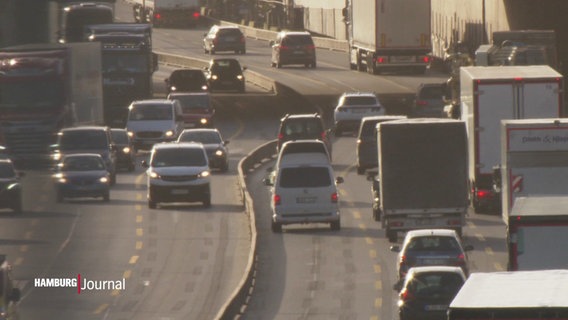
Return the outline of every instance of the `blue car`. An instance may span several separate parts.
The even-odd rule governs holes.
[[[57,202],[63,202],[65,198],[102,197],[105,202],[110,200],[110,186],[111,178],[103,159],[99,154],[83,153],[64,155],[61,161],[57,166],[56,172],[53,176],[56,184]]]

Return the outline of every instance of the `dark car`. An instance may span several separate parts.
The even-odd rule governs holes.
[[[276,40],[270,41],[270,45],[272,48],[271,66],[279,68],[285,65],[292,65],[296,64],[303,65],[306,67],[316,68],[316,52],[315,45],[309,32],[298,32],[282,31],[277,34]]]
[[[398,305],[399,320],[443,320],[447,319],[446,313],[450,304],[467,279],[460,267],[444,266],[430,266],[428,267],[415,267],[410,269],[402,283],[395,285],[394,289],[400,291],[397,305]]]
[[[183,122],[184,120],[184,128],[191,128],[204,127],[209,128],[214,126],[214,122],[213,118],[216,110],[213,108],[211,96],[208,92],[196,93],[186,93],[176,92],[174,93],[170,93],[167,98],[170,100],[177,100],[181,103]]]
[[[51,147],[52,151],[52,158],[55,166],[66,155],[80,153],[95,153],[101,156],[110,175],[110,184],[113,185],[116,183],[116,148],[113,143],[110,128],[105,126],[80,126],[78,127],[64,128],[57,134],[57,143]]]
[[[20,182],[20,178],[25,174],[22,172],[17,172],[11,160],[7,159],[0,159],[0,209],[5,208],[10,208],[16,213],[21,213],[23,208],[22,195],[22,190]]]
[[[215,54],[216,52],[227,51],[232,51],[236,54],[246,54],[246,38],[240,29],[235,26],[225,26],[213,25],[208,33],[204,34],[203,47],[205,53]]]
[[[208,90],[207,80],[202,70],[198,69],[179,69],[172,71],[169,77],[165,79],[167,93],[176,92],[203,92]]]
[[[245,92],[245,79],[243,72],[247,67],[242,67],[237,59],[227,58],[223,58],[221,59],[212,59],[206,69],[206,73],[207,83],[210,91],[225,90],[241,92]]]
[[[391,251],[398,252],[397,268],[399,279],[403,279],[406,274],[411,267],[420,266],[456,266],[461,267],[467,277],[469,270],[467,252],[474,249],[471,245],[464,246],[461,242],[461,239],[455,230],[445,229],[423,229],[421,230],[412,230],[407,233],[402,245],[402,249],[397,245],[390,246]]]
[[[444,110],[446,103],[445,99],[448,95],[447,87],[446,83],[422,83],[417,89],[411,113],[413,117],[446,117]]]
[[[111,128],[111,134],[113,143],[117,151],[117,158],[116,162],[117,168],[125,168],[130,172],[134,170],[135,168],[136,157],[133,143],[126,129],[116,128]]]
[[[57,202],[62,202],[65,198],[102,197],[105,202],[110,200],[110,176],[103,159],[99,154],[89,153],[80,153],[76,154],[65,155],[57,166],[56,173],[52,176],[55,180]]]
[[[225,173],[228,169],[229,164],[228,157],[228,149],[227,145],[229,141],[223,139],[220,133],[217,129],[185,129],[178,138],[177,142],[198,142],[204,145],[206,151],[210,168],[216,168]]]
[[[0,159],[10,159],[10,156],[8,151],[7,148],[1,145],[0,146]]]
[[[324,128],[323,120],[319,114],[315,113],[316,114],[292,114],[294,115],[287,114],[281,119],[277,139],[277,151],[280,150],[284,142],[292,140],[307,139],[316,139],[324,142],[328,150],[330,159],[332,158],[332,145],[329,136],[329,131]]]

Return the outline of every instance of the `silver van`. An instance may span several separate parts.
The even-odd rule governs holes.
[[[135,149],[151,149],[155,143],[164,142],[171,142],[177,140],[179,134],[183,131],[184,125],[181,106],[179,100],[155,99],[136,101],[132,102],[128,109],[128,115],[126,125],[126,129],[133,142]]]
[[[274,175],[264,180],[265,185],[271,186],[272,232],[282,232],[282,225],[291,224],[318,223],[329,223],[332,230],[340,230],[340,220],[339,199],[336,184],[344,182],[342,177],[334,178],[333,170],[327,158],[317,153],[288,154],[284,163],[280,163]]]

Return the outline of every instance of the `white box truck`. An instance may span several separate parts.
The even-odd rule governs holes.
[[[348,0],[343,13],[347,27],[347,38],[349,45],[350,67],[361,71],[365,70],[372,74],[378,73],[386,69],[397,69],[414,70],[419,73],[424,73],[430,61],[431,48],[430,33],[430,0],[374,0],[368,1]]]
[[[467,167],[467,142],[465,122],[453,119],[417,119],[398,120],[383,122],[377,125],[379,209],[382,214],[381,222],[389,242],[396,242],[398,233],[416,229],[446,228],[453,229],[461,234],[468,206]]]
[[[500,163],[500,140],[501,120],[508,119],[549,118],[556,118],[563,115],[563,76],[548,66],[474,66],[460,68],[460,80],[461,118],[466,122],[468,137],[469,161],[469,179],[471,194],[470,198],[475,212],[480,212],[492,209],[500,209],[500,199],[493,189],[493,167]]]
[[[448,320],[485,320],[489,319],[500,320],[534,320],[538,319],[557,320],[564,320],[568,318],[568,270],[541,270],[537,271],[498,272],[486,273],[472,273],[448,307]]]

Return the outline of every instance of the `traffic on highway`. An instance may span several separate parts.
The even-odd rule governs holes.
[[[353,41],[346,50],[322,46],[324,37],[304,31],[261,30],[249,25],[229,23],[199,9],[198,1],[185,1],[187,7],[167,8],[175,0],[147,1],[122,0],[62,6],[69,29],[76,22],[84,32],[78,39],[76,30],[66,30],[56,42],[0,48],[0,314],[0,319],[365,319],[448,319],[450,309],[455,319],[488,319],[460,309],[465,300],[453,301],[463,287],[470,287],[471,274],[508,274],[512,272],[567,268],[565,255],[549,245],[565,241],[566,218],[565,153],[567,141],[562,75],[547,63],[478,66],[455,57],[453,70],[433,66],[429,30],[398,34],[392,52],[379,33],[369,38],[356,23],[373,15],[347,0],[344,18],[354,23],[346,31]],[[415,49],[403,54],[405,40]],[[546,319],[564,319],[559,311]],[[377,22],[378,31],[393,27]],[[417,18],[417,26],[430,24]],[[115,18],[108,22],[109,7]]]

